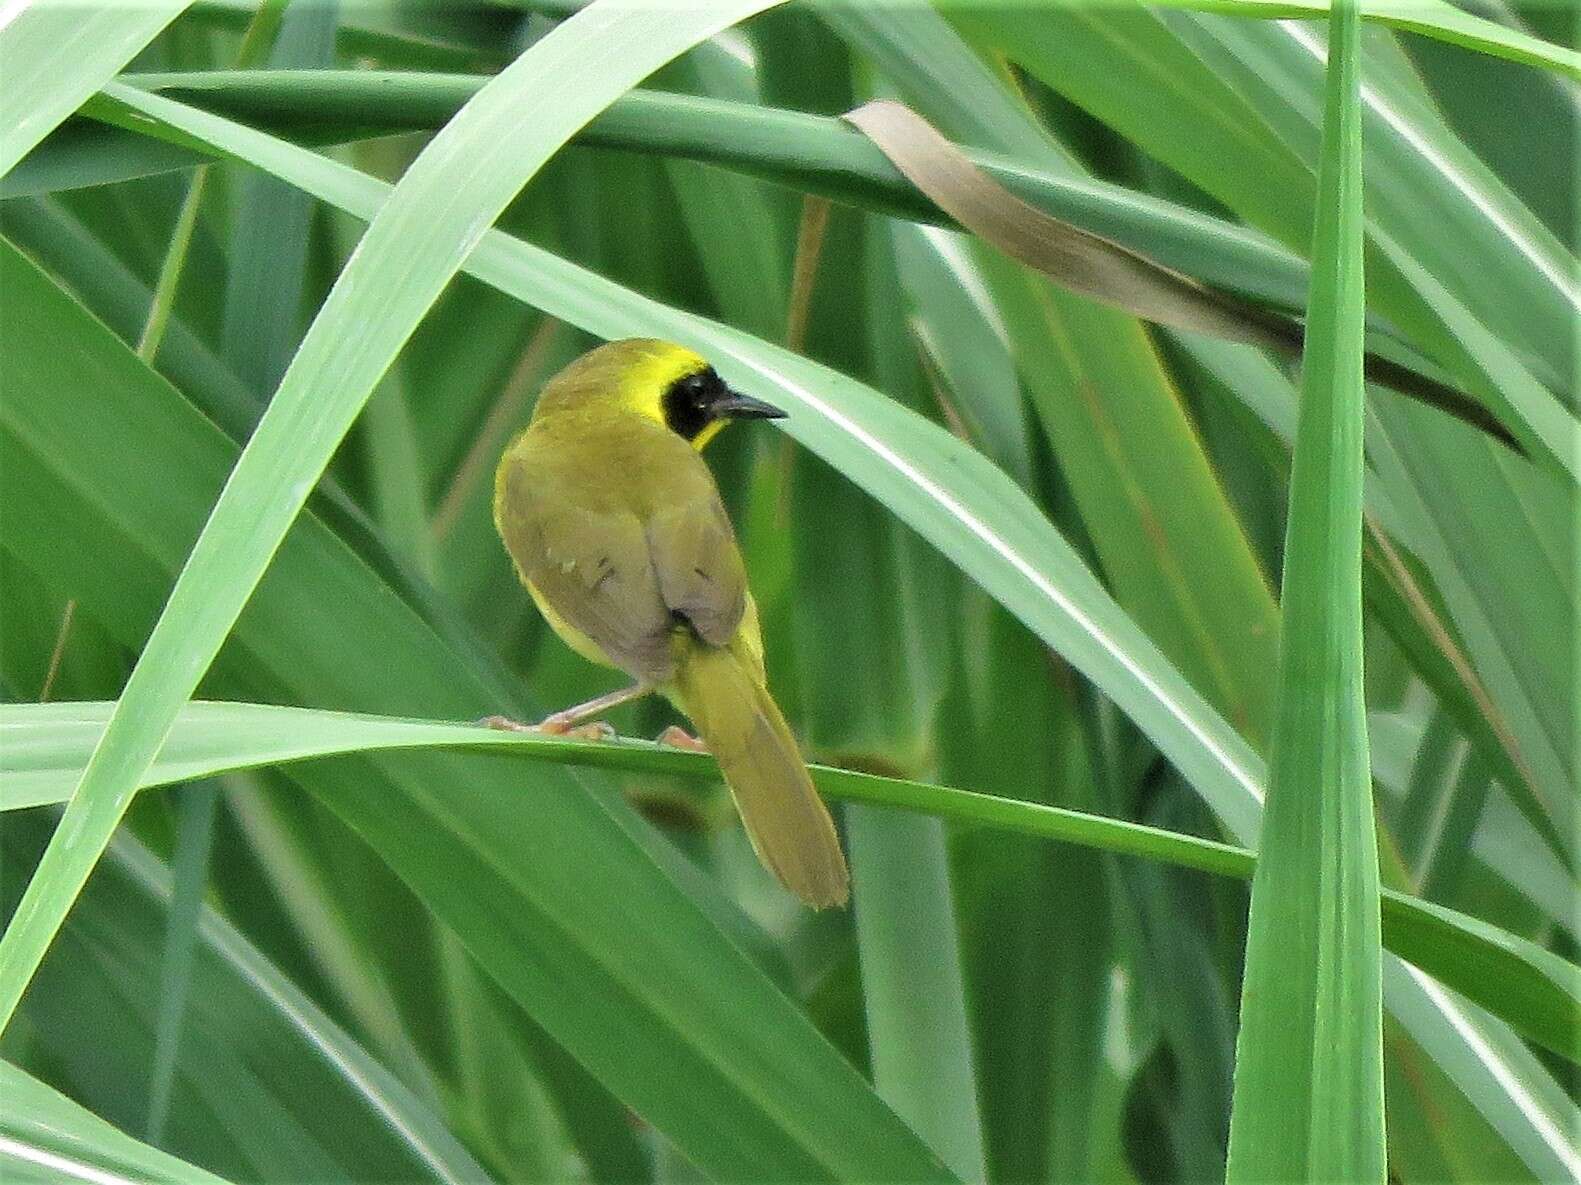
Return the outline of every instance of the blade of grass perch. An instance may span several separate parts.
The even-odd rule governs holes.
[[[132,59],[192,2],[188,0],[146,0],[135,4],[92,6],[52,3],[46,0],[28,5],[11,4],[0,10],[0,60],[5,63],[5,85],[0,90],[0,178],[85,100]]]
[[[1253,880],[1227,1164],[1228,1181],[1384,1181],[1386,1173],[1382,1059],[1382,990],[1379,883],[1362,678],[1361,558],[1364,292],[1362,260],[1361,124],[1359,106],[1359,18],[1353,0],[1339,0],[1333,10],[1312,293],[1285,562],[1279,694],[1258,868]]]
[[[1268,348],[1293,357],[1301,350],[1303,331],[1300,323],[1206,286],[1125,246],[1042,212],[1003,188],[928,122],[899,102],[877,99],[842,117],[865,133],[909,179],[961,225],[1014,258],[1040,270],[1066,288],[1161,325]],[[1522,452],[1513,435],[1475,398],[1375,354],[1364,354],[1368,377],[1458,417]]]
[[[194,701],[183,708],[159,758],[141,780],[145,787],[165,786],[234,770],[360,752],[446,748],[510,752],[525,760],[677,776],[708,777],[712,763],[702,756],[640,741],[593,743],[483,729],[474,725],[245,703]],[[1581,1024],[1581,968],[1535,944],[1466,914],[1385,889],[1384,936],[1389,948],[1515,1026],[1526,1036],[1562,1056],[1575,1057]],[[811,771],[820,790],[830,798],[928,814],[961,824],[1003,829],[1242,879],[1252,876],[1253,855],[1245,849],[1116,819],[960,789],[815,765]],[[0,812],[66,801],[114,705],[105,702],[0,705]]]
[[[153,760],[177,712],[212,660],[291,523],[371,390],[415,326],[499,213],[545,160],[582,124],[648,73],[701,39],[776,2],[769,0],[736,0],[679,18],[671,6],[594,3],[536,43],[484,89],[423,151],[375,219],[319,313],[230,479],[177,582],[66,814],[0,944],[0,1030],[7,1024],[34,970],[135,792],[137,774]],[[536,120],[523,123],[520,112],[535,110]],[[572,89],[562,83],[569,73],[580,83]],[[590,57],[605,68],[586,70]]]

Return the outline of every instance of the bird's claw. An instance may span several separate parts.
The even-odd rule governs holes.
[[[614,727],[604,721],[600,720],[579,724],[569,724],[548,718],[536,727],[536,731],[546,735],[578,740],[599,741],[614,740],[618,735]]]
[[[527,733],[578,740],[603,741],[613,739],[618,735],[613,727],[603,720],[579,724],[557,719],[551,716],[536,724],[524,723],[498,714],[482,718],[478,723],[487,727],[503,731]]]
[[[656,743],[695,752],[705,753],[709,752],[706,743],[676,725],[670,725],[662,731],[656,739]]]

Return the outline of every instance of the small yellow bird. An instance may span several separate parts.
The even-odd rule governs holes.
[[[524,584],[553,630],[580,655],[631,675],[635,685],[555,714],[536,727],[557,734],[620,703],[658,691],[690,719],[721,768],[753,846],[762,862],[789,890],[815,909],[847,902],[848,874],[833,821],[817,794],[787,725],[767,688],[758,618],[730,521],[700,451],[730,419],[783,417],[784,411],[731,390],[701,356],[674,343],[631,338],[597,347],[563,369],[544,388],[529,426],[508,446],[496,472],[494,522]]]

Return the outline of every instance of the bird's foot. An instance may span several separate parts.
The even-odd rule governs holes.
[[[709,751],[705,742],[676,725],[670,725],[662,731],[656,739],[656,743],[695,752],[705,753]]]
[[[536,724],[525,723],[503,716],[495,715],[482,718],[479,723],[487,727],[503,731],[520,732],[578,740],[603,741],[614,739],[617,735],[615,729],[605,721],[579,723],[551,716]]]
[[[552,716],[536,726],[535,730],[546,735],[576,740],[605,741],[616,739],[618,735],[613,726],[603,720],[598,720],[581,723],[557,721]]]

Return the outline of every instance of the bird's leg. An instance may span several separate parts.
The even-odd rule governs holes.
[[[629,687],[614,691],[552,714],[536,725],[535,730],[551,735],[569,735],[583,722],[621,705],[649,694],[654,690],[651,685],[639,682]]]
[[[654,689],[650,684],[638,683],[629,687],[617,690],[551,714],[536,724],[526,724],[501,716],[486,717],[480,723],[500,730],[532,732],[554,736],[571,736],[589,739],[608,739],[615,734],[607,724],[600,721],[587,725],[581,723],[616,707],[651,693]]]
[[[705,742],[676,725],[670,725],[663,730],[656,739],[656,743],[695,752],[707,753],[709,751]]]

